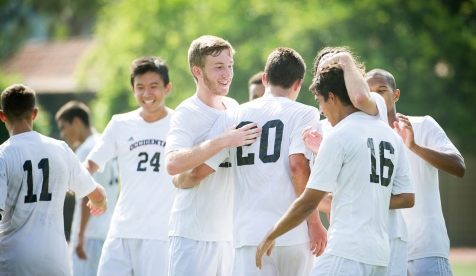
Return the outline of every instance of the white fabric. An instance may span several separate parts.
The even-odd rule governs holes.
[[[86,228],[84,235],[87,238],[100,239],[105,240],[108,232],[110,223],[118,197],[119,188],[118,183],[119,173],[117,165],[117,160],[114,159],[106,163],[103,172],[96,172],[93,176],[96,182],[102,185],[106,192],[108,200],[108,209],[101,217],[94,216],[90,216]],[[100,139],[100,134],[93,134],[86,139],[76,150],[76,154],[81,162],[85,161],[88,155],[95,145]],[[75,205],[71,230],[71,239],[77,237],[79,230],[81,215],[81,205],[82,199],[75,194]]]
[[[390,255],[390,251],[387,230],[390,195],[411,192],[408,185],[411,180],[410,168],[404,154],[404,146],[401,138],[385,123],[376,117],[370,116],[362,112],[355,112],[342,120],[330,131],[324,136],[316,162],[313,167],[307,187],[309,188],[333,193],[333,199],[331,205],[331,220],[328,232],[328,241],[325,253],[372,265],[387,266]],[[370,182],[372,171],[371,151],[369,141],[374,149],[376,183]],[[393,164],[393,172],[390,177],[389,172],[391,165],[381,165],[381,159],[389,161]],[[392,155],[388,148],[383,149],[384,141],[392,145],[394,151]],[[383,186],[382,179],[390,179],[388,186]]]
[[[428,257],[439,257],[448,258],[450,245],[441,206],[439,189],[438,170],[408,149],[406,151],[412,171],[415,185],[415,204],[413,208],[401,210],[408,228],[409,236],[409,246],[408,259],[411,260]],[[415,142],[419,145],[443,152],[461,155],[435,120],[429,116],[422,117],[409,117],[414,132]]]
[[[392,240],[396,238],[400,238],[405,241],[408,241],[408,236],[407,227],[404,220],[400,209],[389,210],[389,219],[388,232],[389,240]],[[370,92],[371,97],[373,98],[376,103],[378,111],[378,115],[374,116],[388,125],[388,116],[385,101],[379,94],[374,92]],[[332,127],[327,119],[321,121],[323,126],[323,130],[324,136]],[[409,193],[414,193],[414,188],[411,182],[404,182],[403,185],[409,185],[405,190]]]
[[[175,236],[171,236],[169,242],[170,242],[169,249],[170,260],[169,265],[169,276],[195,276],[208,275],[227,276],[231,275],[233,264],[234,250],[231,241],[221,241],[215,242],[199,241]]]
[[[169,130],[172,111],[168,109],[169,114],[164,118],[158,121],[149,123],[143,120],[139,109],[128,113],[113,116],[103,133],[101,137],[87,158],[97,164],[103,170],[106,162],[117,157],[119,165],[121,185],[120,195],[111,221],[108,237],[123,238],[150,239],[168,240],[167,234],[170,211],[177,189],[172,185],[171,177],[166,171],[164,164],[165,160],[164,148],[165,148],[166,135]]]
[[[299,103],[283,97],[263,97],[244,104],[237,108],[228,111],[219,118],[210,132],[210,138],[217,136],[226,128],[232,125],[238,126],[244,122],[254,122],[263,129],[260,139],[251,145],[238,148],[226,148],[205,163],[216,170],[221,162],[229,157],[234,174],[235,191],[234,196],[234,212],[233,216],[234,228],[233,238],[235,249],[244,246],[257,246],[266,234],[285,213],[297,197],[290,177],[289,156],[293,154],[303,154],[310,160],[311,153],[305,146],[302,140],[302,132],[305,127],[312,126],[320,132],[319,114],[316,108]],[[277,246],[283,246],[301,244],[309,241],[307,223],[303,222],[302,224],[275,240]],[[242,153],[237,152],[242,149]]]
[[[324,253],[317,261],[311,271],[309,275],[312,276],[341,276],[358,275],[365,276],[369,275],[376,276],[384,276],[386,272],[386,267],[382,266],[378,266],[361,263],[348,259]]]
[[[103,245],[105,241],[104,239],[96,239],[90,238],[85,240],[84,244],[83,249],[87,257],[87,260],[79,259],[79,258],[75,251],[74,243],[72,243],[73,239],[71,240],[69,248],[71,256],[72,276],[96,276],[98,271],[98,267]]]
[[[0,201],[3,210],[2,214],[3,218],[0,222],[0,275],[70,275],[67,244],[64,235],[63,206],[67,187],[80,196],[85,196],[92,192],[97,186],[90,175],[81,165],[76,156],[65,143],[31,131],[13,136],[0,146],[0,193],[3,197]],[[28,183],[30,172],[32,187],[31,193],[36,198],[28,197]]]
[[[309,249],[309,243],[304,243],[302,244],[287,246],[276,246],[269,257],[265,253],[262,258],[262,268],[261,270],[256,267],[256,256],[257,246],[246,246],[236,249],[232,276],[274,276],[278,275],[301,276],[308,276],[312,266],[312,255]]]
[[[233,189],[231,173],[229,167],[222,167],[202,181],[199,185],[189,189],[178,189],[171,213],[169,236],[178,236],[199,241],[232,241],[232,195]],[[206,140],[209,131],[218,117],[224,112],[208,106],[195,95],[180,103],[172,116],[171,127],[167,140],[166,153],[195,146]],[[229,109],[239,105],[236,101],[227,97],[222,97],[223,104]]]
[[[420,258],[413,260],[408,261],[408,276],[426,276],[430,275],[435,276],[452,276],[452,270],[448,259],[441,257],[428,257],[424,258]]]
[[[387,269],[386,276],[399,276],[406,275],[407,271],[407,266],[408,258],[407,260],[408,243],[400,238],[395,238],[390,240],[390,247],[391,249],[389,265],[388,264]]]
[[[114,238],[108,237],[105,242],[100,260],[98,272],[98,276],[119,276],[142,275],[167,276],[168,250],[168,241],[164,241],[155,239],[130,239]]]

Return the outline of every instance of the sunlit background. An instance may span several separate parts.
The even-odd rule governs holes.
[[[129,67],[133,59],[145,55],[160,56],[168,62],[173,90],[166,100],[169,107],[174,108],[183,100],[195,93],[195,84],[188,69],[187,52],[190,42],[201,35],[210,34],[226,38],[236,49],[233,83],[229,95],[242,103],[248,100],[247,84],[250,77],[263,68],[269,53],[276,47],[283,46],[294,48],[303,56],[307,65],[307,73],[298,101],[315,106],[312,95],[307,89],[311,81],[312,62],[318,50],[325,46],[350,46],[366,65],[367,69],[381,68],[393,73],[402,96],[397,104],[397,112],[410,115],[430,115],[440,124],[466,159],[467,173],[462,180],[440,172],[440,186],[444,213],[452,247],[476,247],[476,222],[474,197],[476,189],[476,0],[429,0],[425,1],[405,0],[366,0],[354,1],[338,0],[266,1],[254,0],[214,1],[158,0],[53,0],[43,1],[21,0],[1,0],[0,5],[0,90],[15,82],[23,82],[38,92],[40,114],[34,128],[44,134],[59,138],[54,115],[61,105],[72,99],[82,100],[92,107],[94,126],[101,131],[113,115],[137,108],[129,84]],[[0,143],[8,139],[8,132],[0,126]],[[476,263],[461,268],[476,271]]]

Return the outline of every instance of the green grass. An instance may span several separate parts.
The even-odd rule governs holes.
[[[453,273],[454,276],[475,276],[476,274],[476,263],[464,263],[454,262],[456,263],[451,263],[451,265]]]

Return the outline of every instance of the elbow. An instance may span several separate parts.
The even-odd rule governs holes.
[[[465,166],[464,162],[460,162],[462,163],[458,165],[455,171],[454,177],[455,176],[459,178],[463,178],[465,174],[466,170],[466,166]]]
[[[179,163],[180,162],[177,162],[172,158],[168,155],[166,155],[165,162],[166,170],[169,175],[176,175],[182,173],[183,171]]]
[[[410,208],[414,207],[415,203],[415,196],[414,194],[410,194],[408,197],[407,201],[407,205],[406,208]]]

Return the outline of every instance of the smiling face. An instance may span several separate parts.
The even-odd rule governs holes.
[[[215,95],[223,96],[228,94],[229,89],[233,76],[233,58],[230,53],[228,49],[223,49],[219,55],[215,56],[210,55],[206,57],[205,65],[204,68],[198,68],[201,73],[201,78],[197,75],[199,84],[209,92]]]
[[[134,79],[134,86],[132,87],[136,100],[143,109],[142,113],[143,117],[156,117],[160,118],[165,110],[165,96],[170,93],[171,88],[172,84],[170,83],[165,86],[162,77],[158,74],[154,72],[149,71],[141,75],[136,76]]]

